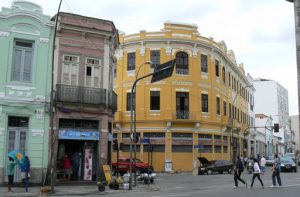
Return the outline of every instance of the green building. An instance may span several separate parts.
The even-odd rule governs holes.
[[[0,15],[0,91],[0,183],[7,181],[6,171],[7,155],[11,150],[18,150],[28,155],[31,163],[31,182],[37,183],[41,183],[45,176],[46,170],[48,164],[49,110],[51,83],[52,47],[54,28],[54,24],[50,20],[50,16],[44,15],[40,6],[30,2],[22,1],[13,1],[10,8],[2,8]],[[15,181],[20,181],[20,169],[16,168]]]

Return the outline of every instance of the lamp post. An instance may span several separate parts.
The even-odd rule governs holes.
[[[130,110],[131,114],[130,125],[130,163],[129,168],[130,172],[129,185],[129,190],[133,189],[132,188],[132,144],[133,138],[132,140],[133,128],[133,93],[136,87],[136,84],[141,80],[148,77],[153,76],[151,82],[151,83],[162,80],[171,76],[174,68],[175,63],[175,59],[167,62],[158,66],[158,68],[155,68],[154,72],[141,77],[136,79],[133,84],[131,90],[131,95]]]
[[[133,139],[134,137],[134,163],[136,167],[136,140],[137,136],[136,129],[136,98],[135,100],[134,117],[134,121],[133,119],[134,124],[133,125],[134,129],[133,133],[134,131]],[[151,61],[147,61],[143,63],[142,63],[139,67],[136,74],[135,79],[136,80],[137,80],[139,73],[140,69],[145,65],[149,65],[150,64],[151,66],[152,62]],[[134,186],[138,185],[137,184],[136,175],[136,169],[134,172]],[[134,91],[135,93],[135,97],[136,95],[136,87],[135,85]]]

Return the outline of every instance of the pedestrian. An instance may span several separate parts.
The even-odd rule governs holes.
[[[244,167],[241,159],[238,155],[236,161],[236,163],[234,169],[234,176],[235,186],[233,187],[237,188],[238,186],[238,180],[241,181],[247,188],[247,183],[242,179],[240,178],[243,171],[244,171]]]
[[[72,156],[72,180],[78,180],[78,174],[80,162],[80,157],[78,152],[76,151]]]
[[[265,173],[266,163],[266,159],[264,155],[263,155],[260,161],[260,165],[262,173],[263,175]]]
[[[269,187],[276,187],[276,182],[275,177],[277,178],[277,182],[280,188],[282,186],[280,174],[281,169],[280,165],[281,167],[280,159],[276,153],[275,156],[274,154],[275,159],[272,169],[273,173],[272,174],[272,182],[273,184]]]
[[[24,185],[25,188],[27,186],[28,188],[28,181],[30,177],[30,164],[29,157],[27,156],[25,156],[24,162],[21,168],[21,174],[22,182]]]
[[[264,188],[264,185],[261,179],[260,175],[261,171],[258,163],[258,161],[255,157],[255,159],[253,159],[254,163],[253,168],[253,175],[251,184],[251,188],[253,188],[254,181],[256,177],[257,177],[261,184],[262,188]]]
[[[12,188],[14,179],[15,167],[16,163],[13,158],[9,156],[8,159],[7,171],[8,179],[8,192],[12,192]]]
[[[71,162],[67,154],[66,156],[65,154],[64,159],[64,165],[63,163],[64,171],[64,177],[66,180],[70,180],[71,176]]]

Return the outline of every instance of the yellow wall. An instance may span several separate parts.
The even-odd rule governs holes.
[[[150,50],[160,50],[160,62],[163,63],[169,60],[176,58],[176,53],[182,51],[188,53],[189,71],[189,76],[177,75],[175,68],[171,77],[152,84],[150,83],[151,77],[144,79],[137,84],[136,93],[136,108],[137,132],[141,133],[148,132],[165,132],[165,153],[153,153],[153,163],[155,170],[164,171],[164,163],[166,158],[172,160],[174,169],[192,170],[193,162],[200,155],[195,148],[192,153],[172,153],[172,132],[189,133],[193,133],[193,146],[198,144],[198,134],[204,133],[209,134],[217,134],[223,136],[228,136],[228,147],[230,144],[231,128],[240,128],[240,137],[249,124],[234,121],[232,126],[228,120],[229,114],[229,103],[234,102],[235,106],[247,114],[249,114],[249,103],[239,95],[235,96],[241,91],[233,91],[231,87],[228,83],[228,70],[244,88],[249,82],[245,75],[243,68],[237,65],[235,59],[233,52],[229,51],[223,42],[216,42],[211,39],[200,36],[196,26],[192,25],[165,23],[164,31],[156,32],[150,32],[142,31],[136,34],[128,35],[120,34],[121,48],[116,52],[117,62],[117,76],[114,82],[116,92],[118,96],[118,109],[115,115],[114,133],[118,132],[119,140],[123,132],[130,132],[130,113],[126,111],[127,95],[130,91],[139,68],[139,76],[143,76],[152,72],[149,65],[143,65],[144,62],[150,60]],[[190,117],[187,119],[179,120],[175,118],[176,110],[176,92],[188,92],[189,96],[189,107]],[[160,111],[150,111],[150,90],[160,90]],[[201,156],[205,156],[209,159],[225,159],[229,160],[231,157],[231,150],[229,147],[227,153],[201,153]],[[134,71],[127,72],[127,53],[136,52],[136,67]],[[206,92],[209,96],[209,113],[202,113],[201,93]],[[206,54],[208,62],[208,75],[201,74],[201,54]],[[220,107],[221,115],[216,115],[216,97],[220,96]],[[219,79],[215,75],[215,59],[219,60]],[[226,83],[223,83],[222,76],[222,69],[223,65],[226,69]],[[147,161],[147,153],[142,151],[140,156],[142,160]],[[228,115],[223,115],[223,99],[227,104],[226,110]],[[168,47],[173,48],[170,54]],[[123,156],[128,156],[128,153],[122,153]]]

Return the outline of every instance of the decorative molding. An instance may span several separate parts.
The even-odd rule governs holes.
[[[145,55],[146,48],[143,46],[143,43],[140,48],[140,55],[143,56]]]
[[[176,88],[175,90],[179,92],[189,92],[191,90],[184,88]]]
[[[23,86],[10,85],[6,85],[6,87],[11,88],[13,90],[25,90],[26,91],[33,90],[37,89],[35,87]]]
[[[191,35],[183,34],[178,34],[172,33],[172,36],[180,37],[187,38],[191,38]]]
[[[2,106],[0,106],[0,118],[2,115],[2,110],[3,110]]]
[[[5,92],[0,92],[0,98],[4,98],[5,96]]]
[[[165,48],[166,52],[166,55],[171,55],[172,53],[172,47],[168,44]]]
[[[4,135],[5,129],[6,128],[0,128],[0,136]]]
[[[126,71],[127,73],[127,77],[135,76],[135,70],[130,70],[132,71]]]
[[[36,118],[37,119],[43,119],[44,117],[44,110],[42,107],[41,109],[37,109],[35,110]]]
[[[40,95],[36,95],[35,98],[35,100],[45,100],[45,96]]]
[[[49,39],[47,38],[40,38],[40,42],[43,43],[48,43],[49,41]]]
[[[201,73],[201,78],[204,79],[208,79],[208,73],[202,72]]]
[[[0,37],[9,37],[10,33],[8,32],[0,31]]]
[[[31,133],[32,131],[32,136],[41,136],[41,138],[44,134],[44,130],[42,129],[32,129]]]
[[[132,39],[136,39],[140,38],[140,35],[132,35],[130,36],[124,37],[124,41]]]
[[[180,81],[172,81],[172,85],[178,85],[187,86],[191,86],[194,84],[192,82]]]
[[[160,34],[162,33],[157,34],[153,33],[149,33],[144,36],[149,37],[163,37],[166,35],[164,34]]]
[[[23,92],[21,91],[17,91],[17,96],[19,97],[23,96]]]
[[[206,84],[199,83],[198,86],[204,88],[209,88],[207,89],[211,88],[211,85],[207,84]]]
[[[192,50],[192,53],[193,57],[197,57],[198,53],[198,50],[195,46]]]
[[[11,30],[11,32],[23,34],[36,36],[40,36],[41,32],[36,29],[32,28],[32,31],[31,32],[27,31],[26,31],[21,30],[17,29],[23,26],[25,26],[30,27],[28,24],[17,24],[17,25],[12,27]]]

